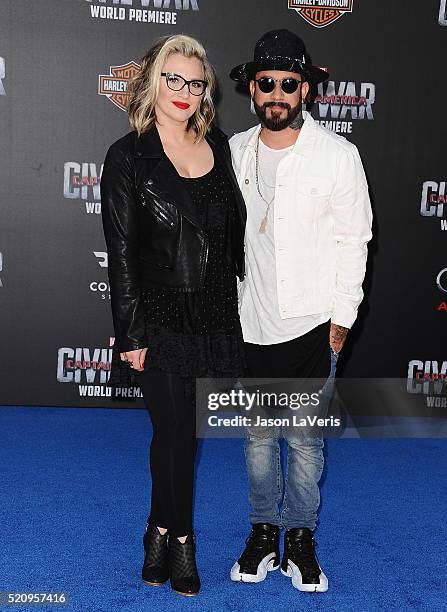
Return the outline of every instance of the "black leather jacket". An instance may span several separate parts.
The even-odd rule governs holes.
[[[167,287],[179,291],[197,291],[202,287],[208,254],[208,237],[198,218],[193,203],[176,170],[164,152],[157,129],[154,127],[138,138],[136,131],[130,132],[111,145],[106,155],[101,180],[102,219],[108,254],[108,270],[115,337],[115,347],[121,352],[145,347],[144,305],[141,295],[141,290],[154,285]],[[206,139],[212,148],[215,157],[220,159],[233,187],[237,205],[236,221],[232,230],[235,267],[239,279],[244,279],[244,236],[246,217],[245,205],[232,168],[230,151],[227,138],[216,126],[208,132]]]

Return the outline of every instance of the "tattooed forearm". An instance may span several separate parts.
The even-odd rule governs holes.
[[[331,322],[330,331],[330,337],[329,341],[334,351],[339,352],[343,348],[349,329],[345,327],[335,324]]]
[[[331,332],[332,338],[334,342],[338,342],[343,341],[346,337],[348,333],[349,329],[340,325],[332,324],[331,327]]]

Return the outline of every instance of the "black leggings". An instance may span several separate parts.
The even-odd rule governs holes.
[[[192,402],[186,398],[184,391],[184,380],[177,374],[163,372],[157,368],[151,368],[138,374],[137,379],[144,396],[144,400],[152,422],[153,434],[150,450],[150,465],[152,481],[151,509],[149,519],[155,525],[166,528],[171,535],[178,536],[186,535],[192,531],[192,514],[194,466],[197,443],[195,433],[195,407]]]

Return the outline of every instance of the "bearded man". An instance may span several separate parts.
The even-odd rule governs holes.
[[[313,66],[302,39],[286,29],[265,33],[256,43],[253,61],[234,67],[231,78],[248,86],[260,124],[232,137],[230,144],[234,168],[247,206],[246,245],[246,277],[240,285],[240,314],[250,378],[277,378],[322,379],[329,383],[335,377],[336,363],[363,297],[362,285],[365,273],[368,242],[371,238],[372,213],[364,170],[356,146],[320,125],[302,107],[311,86],[328,78],[328,72]],[[324,465],[322,432],[310,434],[294,426],[283,433],[287,443],[287,467],[284,485],[281,471],[279,439],[281,432],[278,427],[249,428],[245,443],[252,528],[243,552],[231,570],[231,580],[255,583],[264,580],[268,571],[279,568],[298,590],[311,592],[328,590],[328,580],[316,558],[314,537],[320,500],[319,481]],[[280,528],[285,528],[284,551],[280,561],[279,539]]]

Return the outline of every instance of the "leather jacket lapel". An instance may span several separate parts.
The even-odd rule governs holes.
[[[147,158],[160,161],[154,164],[148,164],[136,172],[137,189],[146,190],[150,194],[151,192],[162,198],[166,199],[177,207],[178,211],[186,217],[196,226],[203,229],[191,198],[174,166],[164,152],[157,128],[153,126],[149,131],[136,138],[134,155],[137,160]]]
[[[171,202],[176,206],[179,212],[187,218],[195,225],[203,230],[203,227],[197,214],[197,210],[188,192],[183,184],[182,179],[169,159],[163,152],[163,156],[148,178],[149,183],[148,187],[149,191],[152,190],[157,194]]]
[[[157,128],[155,126],[141,136],[136,138],[134,155],[136,159],[150,158],[156,161],[155,165],[149,164],[151,168],[148,173],[144,167],[139,173],[137,167],[137,185],[139,189],[145,189],[175,204],[181,214],[188,218],[195,225],[203,229],[195,207],[176,169],[164,152]],[[206,139],[212,148],[215,158],[221,162],[232,185],[235,196],[240,217],[244,226],[246,221],[246,211],[245,204],[232,168],[231,155],[226,137],[217,130],[213,129],[207,134]]]

